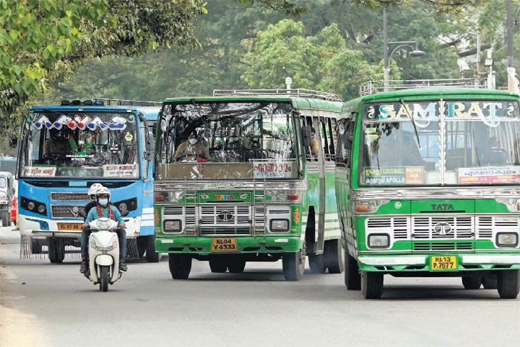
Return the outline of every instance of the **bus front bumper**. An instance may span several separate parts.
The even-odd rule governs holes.
[[[375,272],[379,271],[391,273],[391,272],[414,271],[432,271],[432,257],[456,257],[457,261],[457,268],[450,270],[455,272],[460,271],[507,270],[520,269],[520,254],[518,251],[505,254],[488,253],[454,254],[444,253],[446,254],[410,255],[359,255],[357,259],[360,271]]]
[[[261,253],[265,254],[291,252],[299,252],[302,247],[302,241],[299,236],[288,236],[269,236],[247,237],[242,236],[238,237],[171,237],[157,236],[156,241],[156,251],[162,253],[200,254],[204,255],[217,253],[212,251],[212,246],[213,240],[222,239],[235,239],[238,251],[225,254],[242,253]]]

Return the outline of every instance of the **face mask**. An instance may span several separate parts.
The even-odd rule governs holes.
[[[197,143],[197,139],[193,138],[191,138],[187,141],[189,141],[189,143],[193,145]]]
[[[99,204],[103,206],[106,206],[108,203],[108,199],[104,198],[105,199],[99,199]]]

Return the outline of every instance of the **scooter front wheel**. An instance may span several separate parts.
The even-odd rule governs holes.
[[[100,283],[99,285],[100,291],[105,292],[109,291],[108,290],[109,282],[109,266],[101,266],[101,270]]]

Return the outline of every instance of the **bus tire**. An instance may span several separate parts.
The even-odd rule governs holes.
[[[482,283],[485,289],[498,289],[498,278],[497,274],[493,273],[492,273],[482,277]]]
[[[146,258],[147,262],[151,263],[155,263],[159,262],[161,258],[161,254],[156,252],[155,245],[155,239],[156,239],[154,235],[150,236],[146,236],[144,237],[145,241],[146,253]]]
[[[344,270],[344,262],[342,248],[341,240],[338,239],[334,240],[330,240],[325,243],[325,249],[324,255],[325,259],[325,264],[329,271],[329,273],[342,273]]]
[[[172,278],[181,280],[188,279],[189,275],[191,271],[192,264],[192,260],[191,256],[183,254],[170,254],[168,258],[169,258],[169,268]]]
[[[284,253],[282,259],[283,269],[283,273],[285,280],[290,281],[298,281],[302,278],[305,264],[305,260],[303,256],[301,250],[300,252],[288,253]]]
[[[143,258],[145,256],[146,250],[146,241],[145,237],[141,236],[139,236],[136,241],[137,245],[138,256],[139,258]]]
[[[5,227],[10,225],[10,219],[9,212],[3,212],[2,215],[2,225]]]
[[[499,271],[497,276],[498,292],[501,299],[516,299],[520,290],[519,276],[520,270],[502,270],[504,271]]]
[[[344,247],[345,270],[344,274],[345,284],[348,290],[361,290],[361,276],[359,272],[359,267],[356,259],[355,259],[348,253],[348,249]]]
[[[235,260],[230,260],[228,263],[227,268],[230,273],[243,273],[245,268],[246,262],[245,260],[241,259],[233,259]]]
[[[209,261],[209,266],[212,273],[224,273],[227,271],[227,267],[228,267],[227,263],[224,258],[218,257],[214,257],[216,258],[211,258]]]
[[[470,290],[475,290],[480,288],[482,284],[482,278],[483,277],[479,276],[472,277],[462,277],[462,283],[465,289]]]
[[[64,259],[65,255],[65,245],[62,239],[56,238],[48,238],[48,256],[51,263],[62,263]]]
[[[380,299],[383,293],[384,283],[384,274],[379,272],[361,272],[361,291],[365,299]]]
[[[310,269],[313,274],[321,274],[325,273],[326,269],[324,258],[323,254],[319,255],[313,254],[309,254],[308,258],[309,260],[309,265]]]

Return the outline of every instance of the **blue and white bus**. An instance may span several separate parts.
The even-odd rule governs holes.
[[[60,106],[38,106],[30,109],[23,127],[23,136],[18,147],[18,180],[19,228],[21,235],[21,257],[28,257],[34,254],[47,254],[51,263],[61,263],[67,253],[77,253],[80,245],[81,226],[83,221],[80,212],[89,200],[88,189],[93,183],[101,183],[111,190],[111,201],[123,212],[129,212],[124,218],[127,226],[128,252],[129,257],[145,257],[150,262],[159,262],[159,255],[155,251],[153,200],[153,130],[160,110],[159,103],[104,99],[63,101]]]

